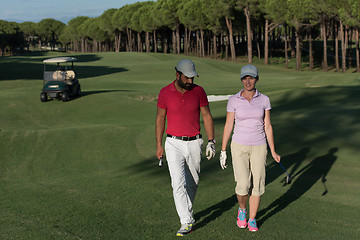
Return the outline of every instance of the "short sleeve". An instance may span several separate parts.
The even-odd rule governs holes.
[[[208,98],[207,100],[207,95],[205,91],[202,87],[198,87],[199,90],[198,91],[199,93],[200,107],[203,107],[209,105]]]
[[[235,106],[235,97],[233,96],[231,96],[228,101],[227,106],[227,112],[234,112],[236,111]]]
[[[266,96],[265,106],[265,110],[271,110],[271,106],[270,99]]]

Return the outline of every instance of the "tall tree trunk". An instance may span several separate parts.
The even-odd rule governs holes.
[[[145,35],[146,39],[145,42],[146,40],[146,52],[149,53],[150,51],[150,33],[148,32],[146,32],[146,37]]]
[[[177,50],[177,54],[180,54],[180,22],[178,22],[176,26],[176,45],[177,49],[175,50]]]
[[[157,38],[156,29],[154,29],[153,32],[153,41],[154,47],[153,45],[154,49],[154,53],[157,53]]]
[[[175,29],[172,33],[172,41],[173,39],[172,44],[173,50],[173,54],[176,54],[177,52],[177,50],[176,45],[177,47],[176,40],[176,31]]]
[[[168,38],[165,36],[163,39],[163,53],[168,53],[169,43],[168,42]]]
[[[232,20],[227,17],[225,17],[226,22],[229,32],[229,41],[231,53],[232,59],[232,61],[235,61],[236,59],[236,55],[234,42],[233,37],[233,33]],[[226,53],[227,55],[227,52]]]
[[[322,20],[321,28],[322,26],[323,40],[323,68],[326,73],[328,70],[327,53],[327,41],[326,26],[326,22],[324,17]]]
[[[342,57],[342,71],[343,73],[346,72],[346,51],[344,31],[344,27],[341,19],[340,21],[340,29],[341,43],[342,55],[341,53]]]
[[[217,58],[217,37],[215,33],[213,35],[213,53],[216,60]]]
[[[312,37],[311,28],[309,31],[309,35],[308,39],[309,43],[309,70],[312,71],[313,71],[314,65],[313,49],[312,46]]]
[[[359,51],[359,27],[356,27],[356,31],[355,35],[356,33],[355,39],[356,37],[356,58],[357,72],[360,72],[360,66]]]
[[[131,52],[132,52],[132,39],[131,28],[130,30],[127,26],[126,28],[128,40],[128,51]]]
[[[142,44],[141,37],[139,32],[137,32],[137,46],[138,44],[137,49],[138,52],[143,52]]]
[[[338,42],[339,40],[339,36],[340,32],[339,34],[338,24],[336,21],[334,25],[335,31],[334,35],[335,37],[335,63],[336,71],[339,72],[340,72],[339,59],[339,46]]]
[[[191,29],[188,29],[188,40],[187,38],[188,46],[188,53],[190,53],[194,50],[192,50],[193,48],[191,38],[192,33]]]
[[[290,41],[291,51],[291,58],[295,58],[296,56],[296,33],[295,28],[292,28],[291,31],[291,37]]]
[[[119,34],[115,33],[114,36],[115,48],[115,52],[119,52],[120,50],[120,39],[121,31]]]
[[[206,37],[207,47],[207,56],[210,56],[210,42],[208,37]]]
[[[246,17],[247,35],[247,41],[248,59],[248,63],[252,64],[252,32],[251,27],[250,10],[248,5],[247,5],[244,10],[244,12]]]
[[[185,31],[184,44],[184,51],[185,55],[186,55],[190,54],[188,52],[189,48],[188,35],[188,29],[189,28],[185,27]]]
[[[296,44],[296,69],[297,71],[301,70],[301,54],[300,37],[299,30],[297,29],[295,30]]]
[[[268,46],[269,42],[269,21],[267,18],[265,21],[265,25],[264,42],[264,64],[268,64],[268,56],[269,50]]]
[[[96,39],[93,39],[92,53],[93,52],[97,52],[98,50],[98,46],[97,45],[98,43]]]
[[[84,52],[89,52],[88,43],[88,41],[86,41],[85,37],[84,40]]]
[[[349,32],[349,27],[350,26],[346,25],[345,30],[345,46],[346,52],[345,56],[349,54],[348,53],[350,53],[350,49],[348,52],[348,48]],[[351,61],[350,54],[349,57],[346,57],[344,58],[348,60],[348,65],[350,69],[351,65]]]
[[[220,33],[220,53],[221,59],[223,57],[224,53],[224,37],[222,33]]]
[[[260,44],[260,40],[261,36],[259,31],[259,35],[257,34],[255,35],[256,37],[257,51],[258,55],[258,59],[261,59],[261,55]]]
[[[131,32],[132,47],[133,51],[137,50],[136,49],[136,44],[135,31],[130,30]]]
[[[226,43],[225,48],[225,59],[228,60],[228,53],[229,49],[228,51],[229,47],[229,38],[227,34],[226,39],[225,45]]]
[[[288,36],[287,32],[288,33],[287,29],[289,28],[285,27],[285,45],[284,43],[285,47],[285,66],[288,70]]]
[[[200,48],[201,52],[201,57],[203,57],[204,59],[205,55],[204,36],[204,32],[201,28],[200,30],[200,42],[201,40],[200,44],[201,50]]]
[[[86,43],[84,38],[82,36],[81,38],[81,52],[84,53],[85,51],[85,46],[86,48],[85,44],[86,46],[85,42]]]
[[[200,40],[200,36],[199,31],[201,30],[197,30],[196,33],[196,56],[199,57],[201,56],[201,47]]]

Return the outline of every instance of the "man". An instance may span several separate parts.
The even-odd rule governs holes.
[[[191,232],[194,222],[192,207],[196,193],[199,181],[201,154],[201,150],[203,143],[202,135],[200,133],[200,112],[202,115],[205,129],[208,139],[208,143],[206,149],[206,153],[208,160],[215,156],[215,143],[213,122],[206,93],[203,88],[193,83],[194,77],[198,75],[195,69],[195,65],[191,60],[183,59],[176,65],[176,80],[167,86],[161,89],[158,99],[156,125],[155,131],[157,148],[156,155],[159,160],[163,157],[164,149],[162,146],[162,141],[165,128],[165,123],[167,118],[167,137],[165,143],[165,150],[170,174],[174,200],[177,212],[182,226],[176,234],[178,236],[183,236]]]

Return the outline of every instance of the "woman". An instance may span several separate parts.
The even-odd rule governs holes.
[[[235,126],[231,144],[231,150],[233,167],[236,184],[235,192],[236,192],[239,205],[237,220],[238,227],[243,228],[248,227],[249,231],[255,232],[258,231],[256,220],[256,216],[260,202],[260,198],[265,190],[265,172],[267,152],[267,142],[271,152],[272,156],[276,162],[280,162],[280,157],[275,151],[273,132],[270,117],[270,111],[271,107],[269,98],[258,91],[255,86],[259,79],[257,67],[251,65],[246,65],[241,70],[241,80],[244,88],[238,93],[232,96],[228,99],[226,122],[224,128],[221,153],[220,156],[220,164],[223,170],[227,167],[226,162],[226,149],[235,121]],[[249,199],[249,220],[247,223],[246,216],[247,214],[246,205]]]

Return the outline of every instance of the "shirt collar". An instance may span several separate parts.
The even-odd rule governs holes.
[[[178,91],[177,90],[175,86],[175,81],[177,80],[174,80],[172,84],[170,86],[170,90],[176,92],[174,91]]]
[[[245,98],[241,96],[241,93],[245,90],[243,89],[235,95],[237,96],[237,97],[242,99],[246,99]],[[253,98],[257,97],[261,95],[259,91],[256,89],[255,88],[255,93],[253,97]]]

